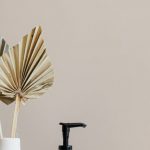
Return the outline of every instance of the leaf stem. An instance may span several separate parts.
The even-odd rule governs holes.
[[[14,101],[16,101],[14,113],[13,118],[12,126],[11,137],[14,138],[16,137],[17,126],[18,118],[20,107],[21,100],[19,94],[16,94],[16,100]]]

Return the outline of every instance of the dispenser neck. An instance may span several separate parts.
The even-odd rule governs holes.
[[[69,136],[70,128],[64,127],[66,126],[62,126],[63,138],[63,144],[65,147],[68,146],[69,142]]]

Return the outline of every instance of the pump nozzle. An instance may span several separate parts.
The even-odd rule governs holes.
[[[72,146],[68,145],[69,143],[68,144],[69,136],[70,128],[81,127],[85,128],[86,126],[86,124],[82,123],[60,123],[60,125],[62,125],[63,139],[63,145],[59,146],[59,150],[72,150]]]
[[[78,127],[84,127],[85,129],[86,125],[87,124],[81,123],[61,123],[59,124],[65,127],[71,128]]]

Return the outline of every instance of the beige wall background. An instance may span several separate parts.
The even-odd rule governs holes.
[[[61,121],[68,122],[82,121],[88,124],[88,128],[84,129],[72,129],[70,137],[70,143],[74,146],[74,150],[149,150],[150,148],[150,53],[150,2],[147,0],[57,0],[12,0],[0,0],[0,34],[12,45],[17,43],[23,35],[27,33],[36,25],[41,25],[44,31],[43,34],[47,47],[48,53],[50,56],[55,69],[55,85],[46,94],[39,99],[30,101],[24,106],[22,106],[19,118],[18,135],[22,141],[22,150],[54,150],[62,143],[61,132],[61,127],[57,124]],[[3,123],[3,127],[5,131],[5,136],[9,136],[13,109],[15,105],[6,106],[0,102],[0,117]]]

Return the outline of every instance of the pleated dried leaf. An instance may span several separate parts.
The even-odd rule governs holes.
[[[0,58],[2,56],[4,52],[8,52],[9,48],[9,46],[6,42],[4,38],[0,37]],[[0,100],[6,104],[9,104],[13,102],[14,100],[14,98],[7,97],[6,95],[2,94],[2,92],[0,92]]]
[[[54,77],[53,76],[53,70],[52,65],[46,52],[46,47],[45,49],[44,41],[41,34],[42,32],[41,27],[36,27],[27,35],[26,35],[22,38],[21,42],[3,53],[2,57],[0,57],[0,92],[1,92],[0,96],[0,100],[7,104],[8,104],[12,103],[15,99],[16,94],[20,94],[19,95],[22,101],[25,101],[32,98],[37,98],[41,95],[46,92],[49,87],[52,86]],[[1,53],[2,49],[0,52]]]

